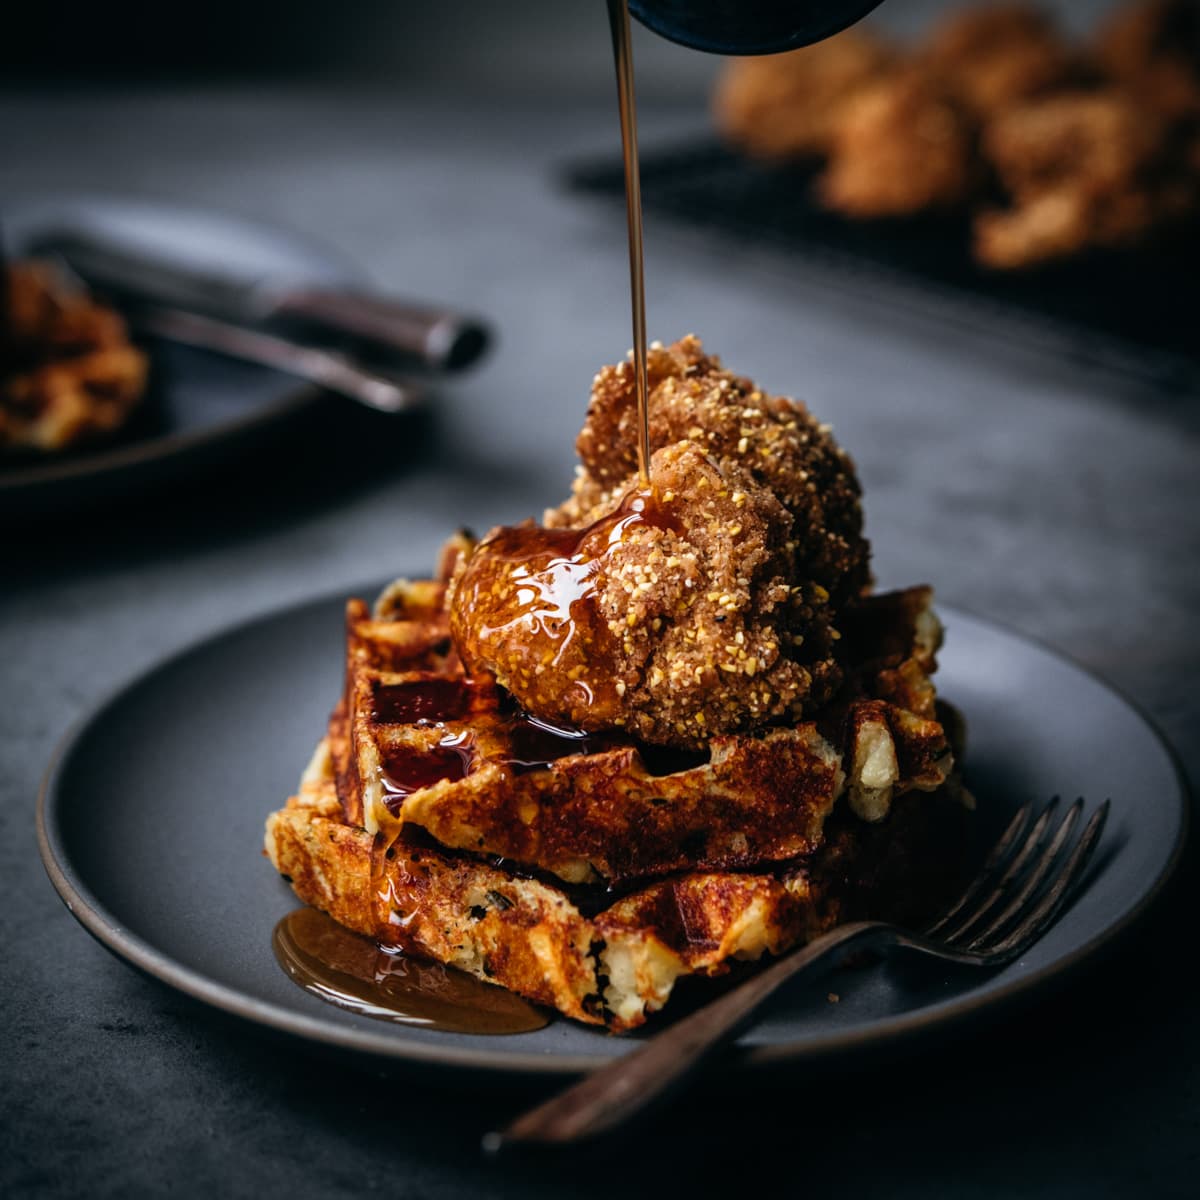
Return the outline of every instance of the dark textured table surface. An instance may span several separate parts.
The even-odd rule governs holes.
[[[381,1080],[219,1021],[131,971],[90,940],[54,896],[37,858],[32,817],[39,779],[58,739],[103,695],[171,650],[255,613],[430,562],[447,530],[525,516],[563,495],[592,373],[630,342],[621,213],[562,193],[554,174],[564,157],[612,148],[616,126],[607,97],[548,106],[510,95],[484,103],[278,86],[0,98],[0,194],[13,200],[61,189],[138,193],[240,211],[316,232],[367,264],[382,284],[482,310],[496,321],[500,343],[485,367],[444,389],[416,451],[356,464],[345,447],[297,465],[263,463],[257,483],[223,476],[169,499],[8,533],[0,582],[0,926],[3,930],[0,1186],[3,1195],[510,1196],[705,1194],[783,1181],[791,1192],[928,1197],[1195,1195],[1200,1139],[1198,991],[1188,966],[1195,888],[1188,876],[1103,964],[952,1046],[923,1046],[910,1058],[696,1087],[624,1143],[568,1158],[488,1164],[476,1152],[479,1132],[529,1099],[524,1092],[416,1074]],[[652,219],[648,224],[650,333],[668,340],[690,330],[767,387],[804,396],[858,460],[881,584],[934,580],[941,598],[1055,645],[1117,685],[1159,723],[1193,780],[1200,778],[1197,613],[1200,609],[1200,396],[1155,394],[1124,380],[906,315],[900,295],[862,293],[735,245],[679,233]],[[644,144],[697,124],[696,106],[656,103],[643,112]]]

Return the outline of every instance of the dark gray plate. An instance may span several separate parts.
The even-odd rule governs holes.
[[[117,693],[70,738],[47,775],[39,808],[39,843],[50,878],[77,919],[107,947],[147,973],[226,1012],[327,1046],[388,1057],[502,1071],[575,1073],[622,1053],[630,1043],[559,1019],[535,1033],[489,1038],[390,1025],[334,1008],[297,988],[277,967],[270,944],[273,925],[296,901],[260,853],[264,817],[293,790],[341,682],[343,600],[337,596],[254,621],[181,653]],[[1176,863],[1185,836],[1185,790],[1169,752],[1144,719],[1110,689],[1062,658],[1013,634],[959,612],[943,612],[948,629],[939,689],[965,711],[971,728],[967,779],[979,798],[980,841],[986,841],[1020,802],[1060,794],[1114,802],[1095,870],[1068,911],[1024,960],[998,972],[971,972],[906,961],[843,972],[829,985],[841,998],[831,1005],[825,987],[792,990],[744,1036],[742,1061],[755,1064],[876,1046],[975,1015],[1061,974],[1101,947],[1148,905]]]
[[[151,358],[150,388],[143,406],[111,440],[43,461],[0,461],[0,516],[77,508],[97,499],[180,482],[186,476],[220,465],[305,415],[324,399],[320,391],[274,370],[174,344],[156,341],[145,343]],[[343,257],[297,234],[230,216],[147,201],[63,196],[6,208],[0,216],[7,250],[15,258],[39,233],[66,225],[97,230],[119,240],[129,240],[202,271],[235,267],[241,273],[331,284],[360,280],[361,274]]]

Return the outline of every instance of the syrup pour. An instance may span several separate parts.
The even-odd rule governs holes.
[[[634,362],[638,413],[638,459],[640,479],[644,488],[649,486],[650,445],[648,411],[647,364],[642,211],[638,157],[634,81],[628,0],[608,0],[608,10],[616,69],[626,193],[631,289]]]
[[[272,938],[273,949],[284,972],[301,988],[338,1007],[377,1019],[449,1032],[496,1035],[529,1032],[548,1025],[548,1018],[538,1009],[515,994],[438,963],[415,959],[347,930],[322,911],[305,907],[287,914],[275,927]]]

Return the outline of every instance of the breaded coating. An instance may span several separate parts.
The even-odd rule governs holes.
[[[653,492],[633,492],[580,533],[527,526],[497,530],[486,536],[454,581],[451,604],[451,634],[469,671],[488,670],[529,713],[587,731],[621,728],[652,744],[703,747],[713,736],[798,716],[827,701],[842,678],[833,656],[829,606],[824,589],[793,574],[792,514],[766,489],[732,461],[719,463],[686,439],[657,450],[652,461]]]
[[[7,448],[41,452],[59,450],[119,427],[140,399],[144,389],[147,366],[144,355],[130,344],[121,316],[72,287],[45,264],[17,263],[0,267],[0,451]]]
[[[918,55],[919,67],[941,78],[973,113],[986,119],[1015,102],[1078,83],[1084,68],[1079,54],[1069,45],[1049,16],[1025,4],[998,4],[959,10],[944,17]]]
[[[826,153],[841,105],[889,70],[895,58],[894,50],[862,29],[851,29],[816,45],[781,54],[731,60],[722,73],[712,100],[715,123],[728,140],[753,156],[765,158],[815,157]]]
[[[1128,95],[1111,89],[1095,92],[1068,93],[1020,106],[992,121],[985,134],[984,150],[1012,201],[1009,210],[980,213],[975,222],[975,251],[980,260],[994,267],[1017,268],[1067,257],[1089,248],[1118,249],[1139,245],[1148,237],[1185,221],[1197,202],[1196,179],[1178,171],[1171,159],[1167,126]]]
[[[655,343],[650,354],[651,490],[645,490],[636,473],[634,372],[628,362],[604,368],[595,379],[588,415],[577,445],[583,464],[570,500],[546,514],[546,525],[494,529],[459,567],[452,583],[451,634],[470,672],[489,671],[533,716],[583,730],[621,728],[648,742],[685,748],[704,746],[712,736],[801,717],[827,702],[842,680],[834,651],[837,612],[869,588],[868,546],[863,536],[859,486],[849,459],[800,403],[765,394],[727,371],[690,336],[667,349]]]
[[[1110,77],[1135,95],[1140,102],[1171,121],[1182,121],[1192,124],[1200,119],[1200,4],[1193,0],[1141,0],[1118,9],[1098,31],[1095,46],[1096,57]]]
[[[906,216],[925,211],[950,209],[961,205],[971,194],[975,178],[973,122],[950,90],[931,74],[911,68],[893,73],[855,95],[840,109],[831,140],[829,165],[817,184],[818,196],[827,207],[853,217],[866,218]]]
[[[754,482],[767,488],[793,516],[793,569],[798,578],[808,579],[827,591],[835,608],[866,591],[870,582],[868,545],[862,534],[861,491],[851,459],[833,440],[829,426],[818,423],[801,402],[768,394],[724,368],[718,356],[706,354],[700,340],[690,334],[667,348],[655,342],[648,353],[648,400],[651,448],[655,450],[683,439],[696,443],[723,469],[730,464],[748,472]],[[585,422],[575,445],[582,463],[570,498],[558,508],[545,513],[548,528],[579,528],[614,506],[617,498],[637,485],[637,405],[633,364],[628,360],[602,368],[595,378]]]

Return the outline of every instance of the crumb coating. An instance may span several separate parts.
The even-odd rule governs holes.
[[[721,368],[694,337],[651,352],[652,493],[641,492],[636,472],[634,384],[628,363],[600,372],[578,446],[583,463],[572,497],[547,515],[545,530],[531,524],[492,531],[457,571],[451,590],[451,632],[469,671],[489,670],[526,710],[543,719],[589,730],[620,728],[649,743],[688,748],[704,747],[713,736],[801,718],[827,702],[842,680],[835,653],[838,609],[869,586],[868,547],[862,536],[859,489],[849,460],[800,404],[765,394]],[[649,506],[643,516],[629,517],[640,496]]]
[[[729,463],[747,472],[755,482],[767,488],[793,516],[793,583],[807,579],[828,591],[834,608],[869,589],[869,547],[862,535],[861,489],[850,457],[834,442],[829,425],[819,423],[800,401],[770,395],[724,368],[718,356],[706,354],[699,339],[690,335],[667,347],[654,343],[648,354],[649,419],[652,451],[684,439],[697,445],[723,468]],[[545,515],[550,528],[580,527],[637,483],[636,389],[631,361],[604,367],[595,378],[586,420],[575,446],[582,463],[569,500]]]

